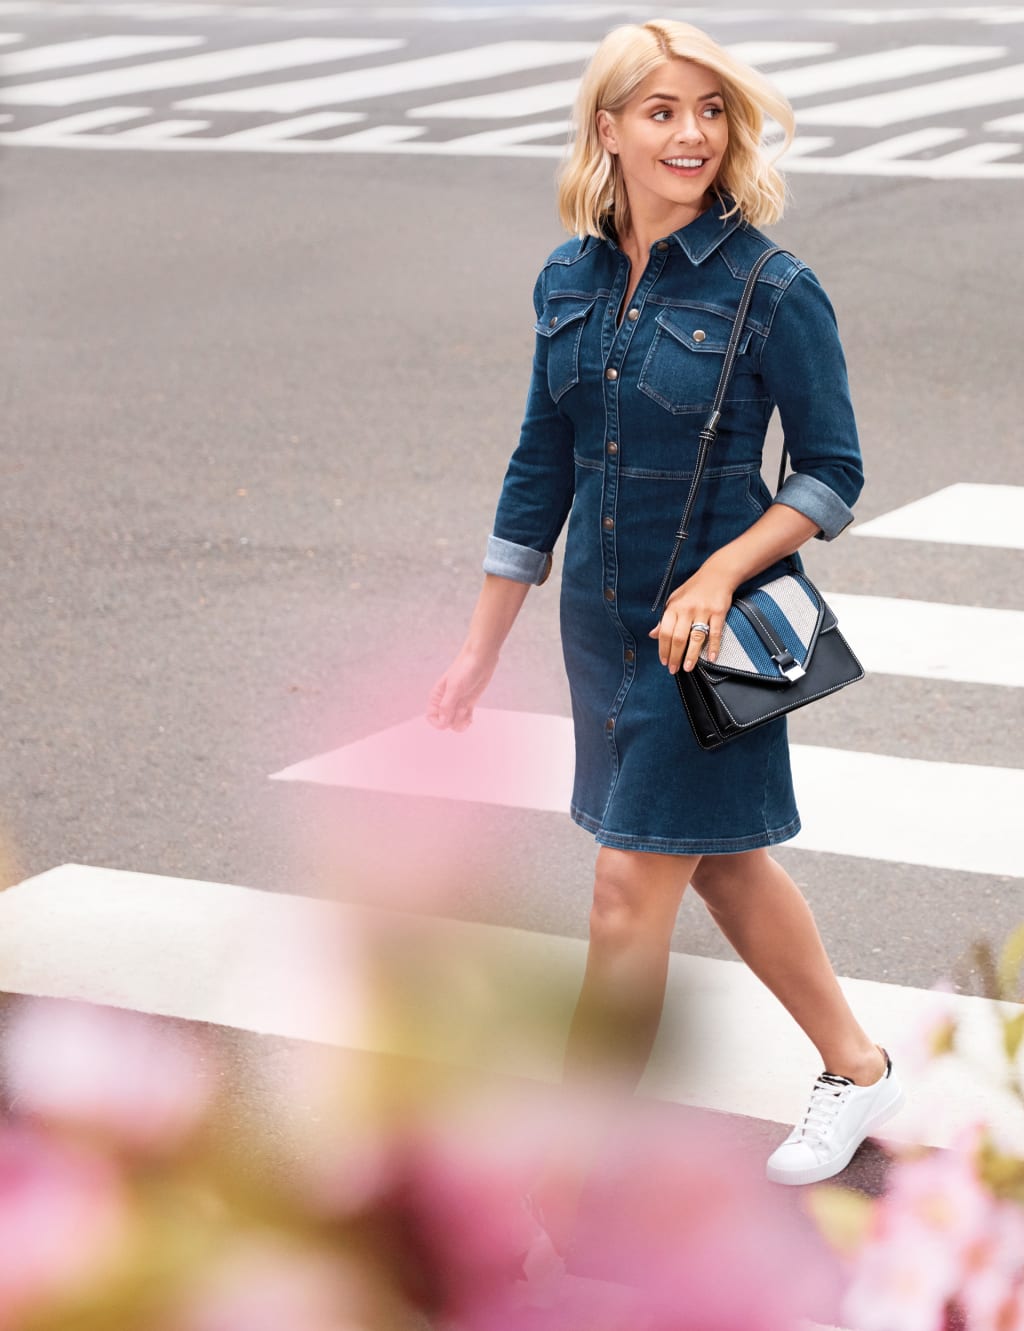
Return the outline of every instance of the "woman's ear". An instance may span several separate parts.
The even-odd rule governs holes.
[[[617,153],[617,146],[614,127],[614,122],[608,111],[602,108],[596,112],[596,124],[599,137],[603,146],[610,152]]]

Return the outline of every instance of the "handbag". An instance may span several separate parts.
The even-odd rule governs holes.
[[[865,671],[838,628],[837,618],[807,574],[789,557],[790,572],[748,580],[734,596],[726,617],[716,662],[707,660],[707,640],[692,671],[676,670],[675,680],[697,742],[705,750],[717,749],[727,741],[863,678]],[[744,325],[761,268],[775,253],[790,253],[777,246],[762,253],[752,267],[742,292],[711,411],[699,435],[698,457],[669,563],[651,610],[656,612],[665,596],[683,544],[710,450],[715,440]],[[776,492],[781,488],[786,473],[787,449],[784,443]]]

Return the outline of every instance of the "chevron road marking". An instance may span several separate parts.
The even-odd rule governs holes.
[[[580,81],[576,78],[426,105],[411,110],[408,114],[426,117],[468,118],[503,118],[527,115],[572,106]],[[727,45],[731,54],[754,65],[768,65],[782,61],[834,53],[837,45],[826,42],[750,41]]]
[[[962,482],[951,485],[890,512],[850,528],[854,535],[1019,549],[1024,548],[1024,486]]]
[[[968,63],[996,59],[1007,54],[1008,48],[1001,46],[941,46],[915,45],[855,56],[811,66],[777,71],[770,78],[789,98],[798,98],[861,85],[905,78]]]
[[[221,142],[236,146],[247,144],[260,145],[275,141],[285,140],[296,136],[367,119],[365,112],[319,112],[289,119],[271,122],[260,126],[238,131],[223,137]]]
[[[322,105],[378,97],[451,83],[484,81],[491,77],[552,65],[583,62],[595,49],[597,42],[543,41],[523,40],[496,43],[324,76],[200,96],[177,103],[177,109],[204,110],[297,112]]]
[[[238,886],[66,863],[0,892],[0,988],[6,992],[68,998],[299,1039],[558,1081],[564,1038],[583,974],[586,940],[400,911],[387,911]],[[776,1122],[794,1122],[802,1110],[807,1085],[819,1071],[815,1050],[778,1001],[744,964],[674,953],[670,960],[665,1015],[639,1091],[659,1099]],[[1021,1011],[1017,1004],[843,977],[840,983],[863,1025],[899,1060],[911,1056],[915,1030],[939,1009],[950,1009],[962,1022],[964,1050],[984,1067],[1000,1068],[999,1038],[992,1015]],[[914,1077],[910,1103],[885,1127],[885,1138],[944,1147],[966,1122],[982,1115],[1019,1143],[1024,1141],[1024,1115],[1017,1104],[953,1060],[939,1060]],[[363,942],[384,926],[415,949],[422,986],[391,997],[398,1019],[383,1023],[370,1012]],[[523,1024],[527,994],[550,996],[552,1019],[543,1035]],[[428,991],[439,996],[434,1010],[422,1000]]]
[[[31,74],[54,68],[68,68],[76,65],[121,59],[171,50],[202,45],[204,39],[197,36],[109,36],[69,41],[6,54],[3,58],[3,75],[9,77]]]
[[[0,89],[0,100],[6,104],[60,106],[163,89],[237,78],[286,68],[389,50],[405,44],[399,39],[349,39],[297,38],[229,49],[112,70],[108,70]]]
[[[541,18],[556,21],[581,21],[631,15],[650,16],[649,7],[637,4],[563,4],[555,3],[373,6],[369,5],[253,5],[203,2],[199,0],[101,0],[98,4],[81,0],[1,0],[0,15],[21,16],[35,14],[141,19],[146,21],[214,17],[284,21],[288,23],[370,18],[400,22],[420,20],[459,24],[469,21]],[[982,26],[1024,23],[1024,8],[1018,5],[879,8],[818,9],[814,7],[732,11],[711,7],[690,9],[685,16],[691,21],[742,22],[753,12],[761,20],[798,18],[860,27],[936,21],[965,22]]]
[[[958,78],[923,84],[903,89],[828,105],[803,108],[799,113],[802,122],[809,125],[879,127],[927,116],[944,116],[959,110],[1024,99],[1024,65],[1018,64]]]
[[[999,131],[1024,133],[1024,113],[1018,113],[987,122],[984,127],[986,131]]]
[[[935,761],[815,746],[791,745],[791,757],[803,831],[789,844],[795,848],[985,874],[1024,876],[1024,845],[1020,836],[1020,809],[1024,807],[1024,770]],[[571,719],[561,716],[476,707],[473,724],[464,733],[436,729],[419,716],[272,774],[272,778],[560,812],[568,811],[573,776],[574,744]]]

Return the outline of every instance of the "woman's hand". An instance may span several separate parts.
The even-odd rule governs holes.
[[[737,583],[731,576],[706,563],[682,585],[674,590],[667,599],[660,622],[649,633],[649,637],[657,637],[661,663],[667,666],[671,673],[677,673],[681,663],[684,670],[692,670],[704,646],[708,641],[708,660],[715,661],[720,647],[725,620]],[[710,636],[700,632],[691,634],[691,627],[695,622],[710,625]]]
[[[463,647],[445,674],[437,681],[431,692],[427,714],[428,721],[438,729],[451,728],[456,731],[464,731],[471,724],[473,708],[495,672],[499,659],[497,654],[483,655]]]

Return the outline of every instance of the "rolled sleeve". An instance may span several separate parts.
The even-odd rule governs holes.
[[[488,538],[486,553],[483,562],[484,572],[536,585],[542,584],[550,574],[553,561],[552,553],[539,551],[527,546],[499,538],[492,533]]]
[[[820,529],[815,538],[830,540],[835,538],[853,521],[854,513],[835,490],[811,474],[794,472],[788,476],[772,502],[784,504],[799,511],[817,523]]]
[[[778,410],[793,470],[772,500],[802,512],[819,526],[816,539],[832,540],[854,520],[852,507],[863,488],[864,476],[859,438],[850,395],[846,363],[833,306],[813,271],[805,266],[798,271],[778,299],[763,348],[760,373]]]
[[[483,563],[484,571],[535,584],[543,583],[550,574],[554,548],[571,508],[575,492],[574,429],[571,421],[560,412],[551,396],[547,375],[547,339],[536,333],[532,368],[518,444],[508,462]],[[543,269],[534,286],[533,301],[538,320],[545,300]]]

